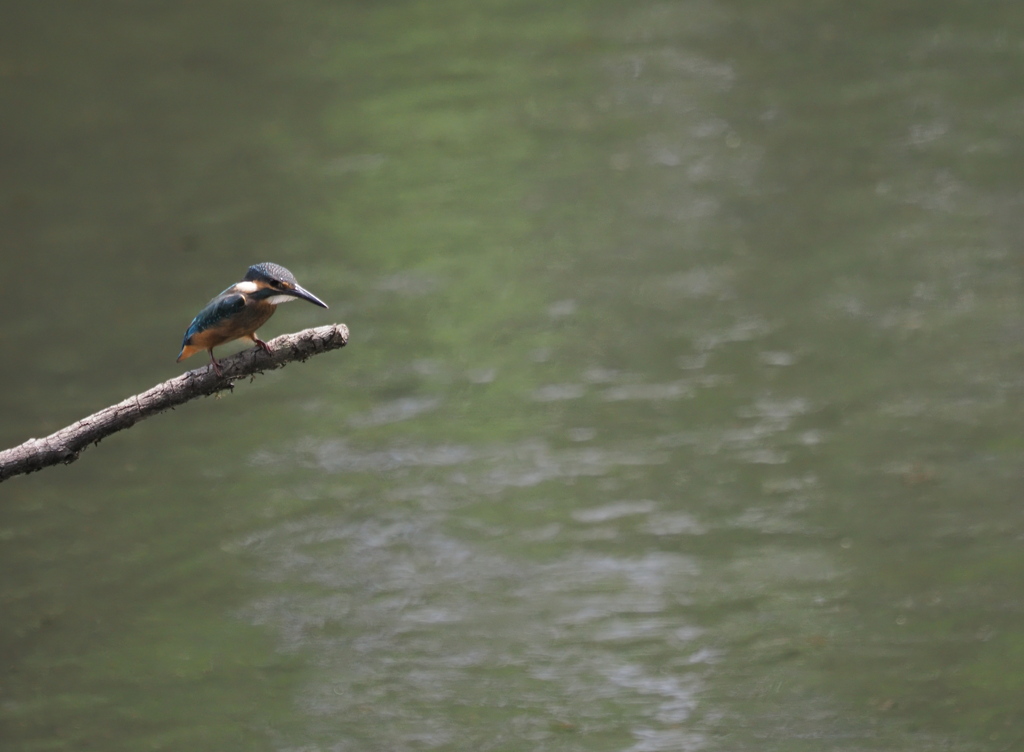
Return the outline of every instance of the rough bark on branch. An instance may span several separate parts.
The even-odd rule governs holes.
[[[16,475],[33,472],[54,464],[70,464],[89,446],[116,432],[130,427],[141,420],[201,396],[206,396],[225,389],[232,389],[235,381],[281,367],[294,360],[304,361],[314,355],[342,347],[348,342],[349,331],[343,323],[308,329],[277,337],[269,343],[274,352],[268,354],[259,348],[253,348],[220,360],[224,376],[217,376],[211,365],[192,370],[93,414],[42,439],[31,439],[16,447],[0,452],[0,482]]]

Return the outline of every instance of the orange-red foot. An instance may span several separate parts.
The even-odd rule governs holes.
[[[223,377],[223,373],[220,365],[213,355],[213,350],[209,350],[211,361],[213,368],[218,377]]]

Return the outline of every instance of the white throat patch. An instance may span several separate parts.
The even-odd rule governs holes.
[[[266,299],[266,303],[267,302],[273,305],[277,305],[295,300],[297,299],[293,296],[287,295],[276,295]]]

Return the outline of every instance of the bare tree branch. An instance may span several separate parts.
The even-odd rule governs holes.
[[[312,356],[347,345],[349,331],[343,323],[308,329],[278,337],[269,343],[274,352],[269,354],[257,347],[220,360],[224,376],[218,377],[210,365],[183,374],[93,414],[42,439],[31,439],[16,447],[0,452],[0,482],[16,475],[37,471],[47,466],[76,461],[83,450],[115,432],[129,428],[139,421],[200,396],[206,396],[225,389],[232,389],[235,381],[281,367],[295,360],[304,361]]]

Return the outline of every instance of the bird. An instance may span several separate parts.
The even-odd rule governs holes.
[[[328,305],[299,284],[291,272],[278,264],[267,262],[250,266],[242,281],[235,283],[213,298],[194,318],[185,333],[177,363],[204,349],[209,352],[213,368],[218,376],[223,376],[221,367],[213,353],[213,348],[237,339],[246,338],[268,353],[272,352],[269,345],[257,337],[256,332],[274,313],[277,305],[297,299],[302,299],[327,309]]]

